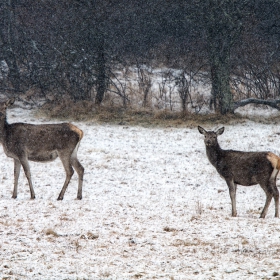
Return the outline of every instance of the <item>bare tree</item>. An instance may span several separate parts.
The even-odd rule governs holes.
[[[140,93],[143,95],[143,107],[147,107],[148,103],[148,99],[149,95],[151,92],[152,85],[152,81],[151,74],[152,76],[152,71],[145,66],[141,65],[138,62],[137,64],[137,81]]]
[[[120,76],[119,78],[118,75],[112,71],[111,74],[110,83],[111,87],[108,90],[113,93],[117,94],[122,100],[123,105],[126,109],[128,102],[129,104],[130,100],[128,96],[128,92],[129,74],[129,70],[127,67],[123,69],[121,78]]]

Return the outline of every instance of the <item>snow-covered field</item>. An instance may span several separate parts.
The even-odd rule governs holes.
[[[280,220],[274,218],[274,202],[272,201],[266,219],[258,219],[265,200],[265,195],[259,186],[247,187],[239,186],[237,194],[237,218],[231,218],[231,206],[227,186],[207,160],[202,135],[194,128],[150,128],[106,125],[85,122],[76,124],[85,132],[79,150],[79,158],[85,169],[82,201],[76,200],[77,188],[77,174],[74,175],[62,201],[56,200],[64,182],[65,174],[60,160],[50,163],[31,163],[31,169],[36,196],[36,200],[30,200],[29,186],[22,171],[20,178],[17,200],[12,200],[13,176],[13,160],[6,157],[0,148],[0,279],[182,279],[280,279]],[[218,138],[222,147],[244,150],[270,150],[280,155],[280,126],[276,124],[266,125],[247,121],[233,126],[226,125],[225,133]],[[35,123],[46,123],[51,121],[46,119],[36,119],[31,111],[15,108],[8,111],[8,122],[21,121]]]

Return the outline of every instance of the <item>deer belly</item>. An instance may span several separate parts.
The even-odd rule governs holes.
[[[32,153],[28,155],[28,159],[32,161],[41,162],[45,162],[54,161],[58,156],[57,152],[55,151],[47,153]]]
[[[241,173],[227,172],[223,172],[225,173],[220,173],[220,175],[225,181],[229,181],[233,180],[235,184],[236,184],[244,186],[250,186],[258,184],[258,175],[252,175],[251,173],[249,177],[248,174]]]
[[[234,182],[239,185],[246,186],[250,186],[258,184],[258,181],[256,177],[254,176],[248,178],[244,177],[234,178]]]

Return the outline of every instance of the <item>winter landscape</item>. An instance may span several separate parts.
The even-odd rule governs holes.
[[[59,160],[50,163],[30,163],[36,198],[31,201],[27,181],[22,170],[19,181],[18,198],[12,200],[13,176],[13,159],[7,158],[1,147],[0,176],[1,181],[0,202],[0,279],[182,279],[280,279],[280,220],[274,217],[274,202],[272,201],[266,219],[258,219],[265,202],[265,194],[259,186],[245,187],[239,185],[237,193],[237,205],[238,217],[231,218],[231,204],[226,184],[206,158],[203,136],[199,134],[196,127],[190,128],[185,127],[148,128],[133,126],[101,124],[87,121],[74,123],[84,131],[84,136],[79,149],[79,159],[85,168],[85,172],[82,201],[76,200],[78,180],[75,173],[62,201],[56,201],[66,176]],[[245,120],[237,125],[225,125],[225,133],[219,137],[220,145],[224,148],[231,148],[248,151],[269,150],[279,155],[280,128],[277,123],[268,125]],[[8,122],[50,123],[55,121],[44,118],[36,118],[32,111],[16,107],[8,110]],[[205,129],[217,128],[221,126],[209,127]]]
[[[29,184],[22,169],[20,174],[17,195],[13,193],[15,172],[17,179],[19,163],[14,169],[14,160],[6,156],[0,143],[0,280],[108,280],[159,279],[176,280],[209,279],[280,280],[280,219],[275,217],[275,208],[273,199],[265,219],[259,219],[267,197],[259,185],[237,187],[237,217],[232,217],[231,201],[227,185],[207,159],[203,135],[198,132],[198,125],[210,131],[225,127],[225,131],[218,137],[221,148],[245,151],[269,151],[280,156],[280,0],[237,1],[223,0],[155,0],[143,1],[73,0],[61,1],[1,0],[0,5],[0,122],[0,140],[6,139],[11,147],[8,152],[18,158],[27,170],[25,151],[29,152],[29,158],[43,161],[60,155],[70,175],[69,164],[70,144],[65,146],[65,140],[71,138],[73,148],[83,133],[70,125],[50,126],[24,130],[21,125],[3,126],[5,105],[1,102],[10,98],[7,118],[9,123],[22,122],[36,124],[70,122],[84,131],[77,156],[85,169],[82,198],[78,189],[78,177],[75,173],[65,193],[60,194],[66,177],[61,160],[46,163],[30,162],[31,174],[35,192],[30,197]],[[270,168],[263,153],[256,161],[250,160],[250,170],[263,174],[259,168]],[[71,161],[82,174],[82,169],[75,159],[75,151]],[[273,165],[279,167],[278,158],[270,154]],[[28,143],[28,148],[22,151],[23,139]],[[280,188],[280,173],[275,184]],[[53,147],[47,149],[43,139]],[[31,148],[39,147],[36,154]],[[36,143],[34,135],[40,135]],[[46,154],[44,148],[53,152]]]

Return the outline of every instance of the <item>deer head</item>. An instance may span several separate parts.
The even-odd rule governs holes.
[[[205,136],[205,137],[204,141],[206,146],[208,147],[212,146],[216,146],[218,144],[217,137],[218,136],[224,133],[224,127],[221,128],[216,131],[207,131],[203,128],[199,126],[198,127],[198,131]]]

